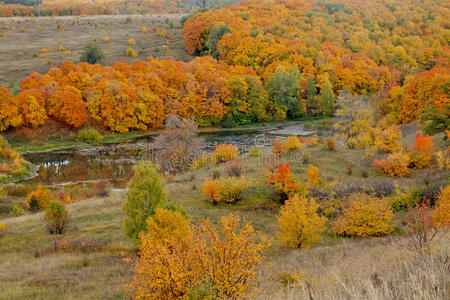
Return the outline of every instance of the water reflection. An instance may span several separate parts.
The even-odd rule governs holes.
[[[152,139],[147,137],[134,140],[135,141],[88,149],[73,151],[60,151],[48,153],[42,153],[24,154],[25,158],[39,167],[38,176],[31,180],[32,183],[55,184],[74,182],[94,181],[99,179],[120,182],[127,181],[132,175],[132,167],[139,159],[147,159],[154,160],[156,150],[152,148]],[[248,148],[254,146],[264,146],[271,143],[274,138],[269,135],[265,135],[260,132],[228,132],[226,133],[202,134],[202,136],[205,140],[205,150],[212,150],[217,143],[230,143],[238,146],[242,152],[248,151]]]

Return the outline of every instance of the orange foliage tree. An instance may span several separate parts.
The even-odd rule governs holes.
[[[14,97],[10,91],[6,88],[0,87],[0,131],[4,131],[10,127],[16,127],[22,125],[23,121],[22,117],[19,112],[19,108],[15,101]]]
[[[273,173],[269,177],[268,183],[274,186],[274,187],[280,195],[282,203],[283,203],[292,195],[297,191],[298,187],[295,176],[291,172],[289,163],[286,163],[277,167]]]
[[[179,218],[172,217],[157,222],[149,221],[156,230],[166,232],[162,235],[167,238],[161,239],[159,233],[156,237],[153,233],[142,234],[139,241],[140,254],[135,271],[135,276],[130,285],[134,290],[135,298],[153,298],[176,299],[187,297],[193,293],[196,288],[209,288],[209,297],[229,298],[233,299],[250,294],[258,278],[257,271],[264,258],[263,252],[271,243],[263,237],[245,220],[241,225],[238,217],[230,216],[220,218],[219,231],[207,220],[203,220],[200,226],[192,226],[186,229],[185,221],[180,222]],[[183,223],[182,228],[173,225]]]

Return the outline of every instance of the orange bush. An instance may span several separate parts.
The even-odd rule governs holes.
[[[298,187],[295,176],[291,172],[289,163],[278,166],[275,170],[269,177],[268,183],[274,186],[277,191],[281,196],[281,201],[283,202],[288,199],[289,196],[294,194],[297,191]]]
[[[399,152],[398,153],[390,154],[387,158],[379,160],[374,160],[372,164],[375,170],[381,173],[388,175],[392,177],[403,177],[409,174],[408,163],[409,160],[407,156]]]
[[[238,147],[230,144],[223,143],[216,146],[213,155],[216,163],[224,162],[236,159],[239,155],[239,152]]]
[[[333,225],[333,232],[340,235],[365,238],[375,236],[380,236],[390,234],[394,227],[390,224],[392,216],[392,209],[389,205],[386,200],[377,198],[376,197],[361,193],[350,195],[349,197],[344,205],[343,211],[336,221]]]
[[[433,155],[432,148],[434,145],[430,136],[429,135],[423,136],[418,132],[416,135],[415,146],[416,150],[410,153],[409,155],[410,167],[420,169],[422,169],[430,166]]]
[[[432,139],[429,135],[423,136],[418,132],[416,134],[415,146],[418,151],[423,152],[431,152],[431,149],[434,145],[434,143],[432,143]]]
[[[284,151],[284,147],[283,143],[281,139],[277,137],[277,138],[274,139],[273,144],[271,149],[272,153],[276,156],[280,156]]]
[[[449,227],[450,225],[450,186],[446,186],[445,188],[441,188],[441,193],[440,193],[438,201],[435,208],[433,212],[433,220],[434,224],[438,227]]]
[[[210,202],[214,204],[218,204],[220,201],[222,197],[220,193],[220,186],[219,181],[217,178],[216,180],[207,178],[203,184],[202,191],[203,195],[208,198]]]

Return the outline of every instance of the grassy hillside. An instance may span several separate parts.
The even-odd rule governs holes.
[[[107,197],[96,197],[68,205],[70,220],[68,230],[60,238],[47,234],[41,213],[0,220],[6,227],[4,234],[0,239],[0,279],[2,284],[0,298],[13,299],[126,299],[125,284],[131,280],[136,248],[124,234],[122,205],[126,198],[126,190],[111,190]],[[268,259],[261,272],[262,280],[256,290],[256,299],[296,299],[310,295],[315,299],[339,299],[346,298],[387,299],[444,299],[449,262],[445,257],[450,245],[448,237],[440,240],[431,257],[418,255],[412,251],[404,232],[404,211],[394,215],[395,233],[389,237],[366,239],[347,239],[328,234],[309,251],[288,249],[275,238],[267,254]],[[244,175],[252,183],[252,187],[246,190],[242,201],[233,205],[221,204],[214,206],[202,196],[201,187],[205,178],[212,176],[213,172],[224,174],[224,165],[210,166],[177,177],[166,186],[170,199],[183,206],[195,225],[205,216],[215,223],[221,216],[233,213],[246,218],[266,236],[274,237],[278,229],[276,218],[280,206],[273,200],[273,191],[266,183],[266,178],[262,172],[262,165],[270,156],[265,150],[259,157],[241,156],[246,168]],[[365,150],[349,150],[339,144],[336,152],[331,152],[320,145],[316,147],[306,147],[303,151],[311,152],[311,163],[319,167],[322,177],[330,184],[353,191],[358,187],[392,190],[394,185],[417,187],[424,184],[425,175],[430,176],[433,184],[446,183],[447,171],[415,171],[410,177],[394,180],[385,178],[371,170],[364,179],[361,172],[371,169]],[[283,160],[290,162],[291,168],[300,181],[305,181],[305,173],[309,163],[305,164],[298,153],[284,156]],[[347,165],[353,162],[354,168],[352,174],[347,174]],[[23,203],[25,199],[19,196],[14,198],[15,203]],[[407,136],[402,142],[409,144],[411,139]]]

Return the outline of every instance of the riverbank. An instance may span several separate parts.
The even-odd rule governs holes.
[[[20,140],[18,139],[13,139],[9,140],[10,145],[12,146],[14,150],[22,154],[41,153],[56,151],[81,149],[90,146],[108,145],[131,141],[161,134],[162,129],[151,129],[153,130],[141,131],[133,131],[125,133],[111,133],[103,134],[104,138],[101,142],[94,144],[87,144],[78,140],[75,133],[66,133],[47,140],[37,140],[31,141],[27,139]],[[303,124],[305,122],[317,122],[330,118],[305,118],[303,119],[295,120],[293,121],[289,120],[259,123],[244,125],[232,128],[212,127],[199,128],[199,134],[251,131],[261,130],[262,131],[271,131],[280,130],[286,127]]]

